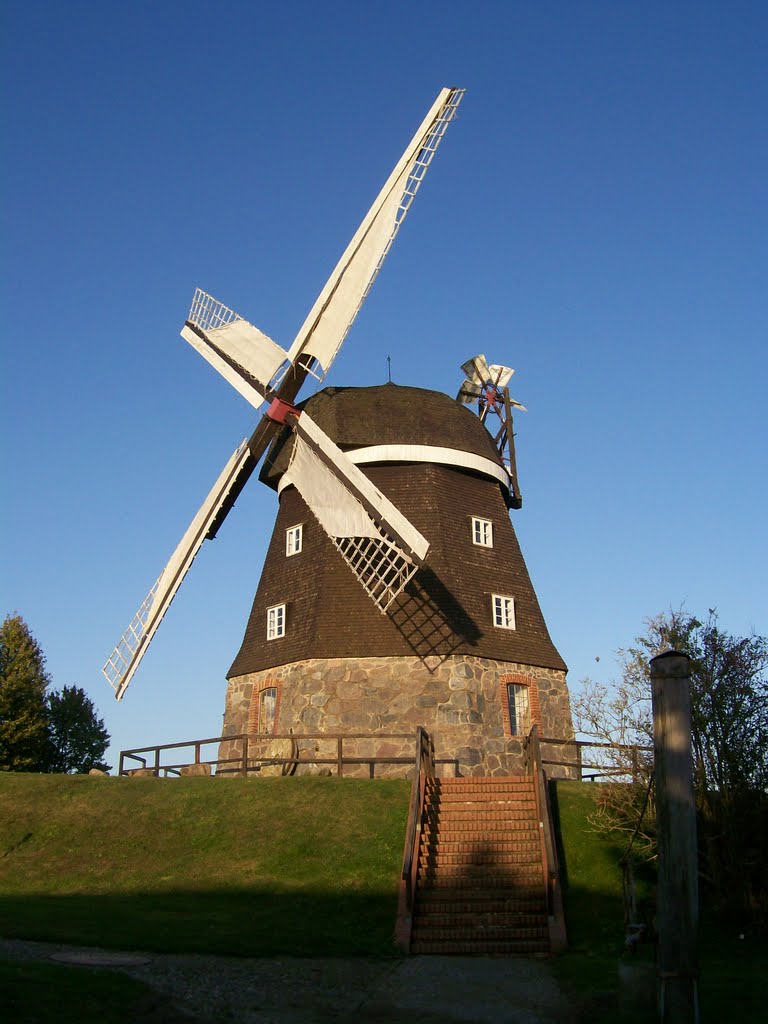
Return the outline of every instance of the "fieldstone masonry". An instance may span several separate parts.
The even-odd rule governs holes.
[[[275,734],[293,733],[299,749],[298,773],[311,772],[314,757],[335,757],[336,745],[330,734],[409,733],[405,739],[352,739],[344,741],[344,755],[413,757],[416,726],[421,725],[433,736],[436,758],[455,761],[462,776],[506,775],[522,768],[523,736],[509,736],[509,721],[504,714],[505,688],[499,684],[504,675],[527,680],[537,687],[539,700],[530,702],[535,722],[537,714],[541,735],[567,740],[574,738],[565,671],[462,655],[445,658],[399,658],[395,657],[307,660],[235,677],[229,680],[222,735],[233,736],[253,729],[252,700],[267,686],[278,688],[279,698]],[[239,741],[222,741],[219,758],[233,758],[243,755]],[[376,767],[376,777],[408,775],[406,765]],[[329,741],[301,741],[302,734],[329,733]],[[345,775],[368,774],[367,767],[356,768],[345,768]],[[438,774],[453,775],[454,765],[438,767]],[[550,775],[567,774],[567,769],[552,769]]]

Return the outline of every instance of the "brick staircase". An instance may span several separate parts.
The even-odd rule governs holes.
[[[542,855],[542,843],[533,779],[530,775],[486,778],[428,779],[422,820],[410,949],[413,954],[497,954],[539,956],[550,954],[546,885]]]

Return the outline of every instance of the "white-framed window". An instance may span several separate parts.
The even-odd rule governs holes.
[[[286,556],[291,556],[300,553],[302,549],[303,528],[300,524],[291,527],[286,530]]]
[[[472,540],[475,545],[489,547],[493,547],[493,526],[492,521],[485,519],[476,517],[472,517]]]
[[[272,734],[275,730],[275,721],[277,697],[277,691],[276,687],[269,687],[260,691],[259,695],[258,714],[258,723],[257,732],[265,734]]]
[[[507,697],[511,736],[527,735],[530,729],[530,711],[529,686],[520,684],[511,683],[507,685]]]
[[[267,609],[267,639],[269,640],[285,636],[286,610],[286,605],[282,604]]]
[[[510,596],[500,595],[493,594],[492,597],[493,621],[496,627],[509,629],[515,629],[515,615],[514,598]]]

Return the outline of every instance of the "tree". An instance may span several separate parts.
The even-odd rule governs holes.
[[[652,739],[649,660],[669,648],[688,654],[691,660],[692,737],[696,784],[702,793],[768,788],[768,638],[761,636],[733,637],[719,627],[717,612],[710,610],[705,621],[678,609],[646,620],[646,631],[635,639],[634,646],[618,651],[621,667],[621,679],[614,687],[584,679],[572,702],[577,730],[597,739],[618,743],[650,744]]]
[[[49,756],[49,736],[45,692],[50,680],[45,668],[45,658],[40,646],[21,617],[17,614],[7,616],[0,627],[0,771],[43,771]]]
[[[634,646],[618,650],[622,677],[612,686],[586,679],[571,701],[577,730],[603,742],[651,744],[652,724],[649,659],[667,649],[675,649],[690,656],[692,739],[695,783],[703,854],[701,863],[705,876],[722,895],[731,894],[745,908],[762,915],[768,912],[768,891],[762,866],[768,853],[768,671],[768,638],[753,633],[746,637],[734,637],[720,628],[717,613],[710,609],[705,620],[680,610],[646,619],[646,631],[635,639]],[[644,800],[645,786],[603,786],[594,825],[604,830],[634,832]],[[639,846],[648,856],[654,853],[653,804],[647,809]],[[626,759],[619,755],[609,767],[626,772]]]
[[[48,771],[65,773],[85,773],[94,768],[107,772],[110,766],[104,763],[103,757],[109,742],[109,735],[102,719],[98,717],[92,701],[88,697],[83,689],[73,686],[65,686],[61,692],[54,691],[48,695],[47,706],[51,745],[51,754]]]

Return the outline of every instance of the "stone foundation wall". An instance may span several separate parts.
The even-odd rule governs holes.
[[[344,756],[414,757],[416,726],[423,725],[434,739],[436,758],[456,762],[439,768],[437,774],[470,776],[501,775],[522,769],[522,737],[510,736],[503,714],[504,688],[499,682],[505,674],[528,679],[537,687],[541,735],[570,739],[574,736],[564,671],[457,655],[449,658],[383,658],[310,660],[232,678],[228,684],[223,732],[225,736],[248,732],[253,697],[266,686],[275,686],[279,692],[275,734],[294,733],[299,751],[299,773],[321,770],[315,758],[336,758],[337,745],[335,739],[302,740],[308,733],[345,734]],[[237,740],[221,743],[219,758],[242,756],[242,746]],[[376,777],[409,775],[405,765],[376,766]],[[406,738],[353,739],[355,733],[406,733]],[[368,775],[368,766],[345,766],[344,775]],[[549,774],[568,775],[567,768]]]

